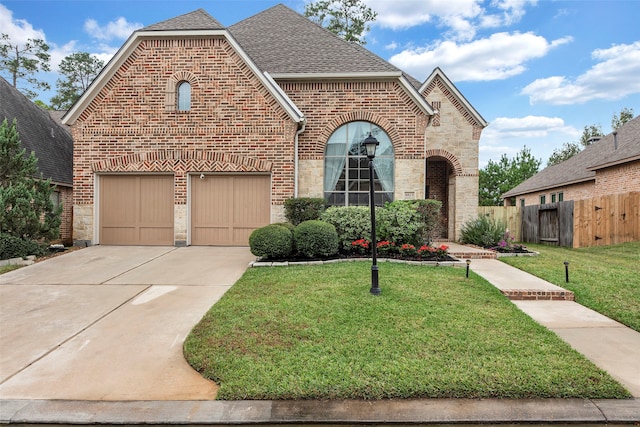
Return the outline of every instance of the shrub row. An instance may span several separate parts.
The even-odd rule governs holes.
[[[318,220],[307,220],[294,227],[292,224],[273,224],[254,230],[249,238],[250,251],[255,255],[267,259],[285,259],[293,255],[309,258],[319,258],[332,256],[338,253],[338,236],[334,226],[326,222]]]
[[[23,257],[31,255],[39,256],[45,254],[45,248],[36,241],[32,240],[27,240],[4,233],[0,233],[0,260]]]

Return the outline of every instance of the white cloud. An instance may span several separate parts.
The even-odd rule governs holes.
[[[496,33],[487,38],[475,40],[469,43],[459,44],[453,41],[444,41],[430,47],[406,50],[391,57],[390,62],[398,67],[419,78],[427,75],[437,66],[441,67],[453,81],[485,81],[505,79],[520,74],[526,70],[525,63],[533,59],[543,57],[552,49],[560,45],[570,42],[571,38],[567,37],[549,42],[543,37],[530,33]]]
[[[444,32],[448,39],[467,41],[472,40],[478,28],[496,28],[502,26],[508,26],[518,22],[525,15],[527,5],[536,5],[537,0],[494,0],[490,1],[476,0],[365,0],[368,6],[377,12],[378,16],[375,24],[387,28],[396,29],[404,29],[428,23],[432,23],[441,28],[445,28]]]
[[[480,154],[479,158],[480,168],[485,167],[490,159],[497,161],[504,154],[512,158],[526,146],[530,149],[534,157],[542,160],[544,165],[552,150],[563,142],[575,140],[581,135],[581,131],[571,126],[566,125],[562,118],[529,115],[524,117],[499,117],[495,119],[483,130],[480,142]]]
[[[5,7],[4,5],[0,4],[0,23],[1,33],[7,34],[13,44],[22,44],[26,43],[28,39],[39,39],[46,40],[44,32],[41,30],[34,29],[32,25],[25,20],[17,19],[13,20],[13,12]]]
[[[599,62],[584,73],[573,80],[563,76],[555,76],[535,80],[524,88],[521,93],[529,96],[531,104],[544,104],[560,105],[581,104],[598,99],[616,100],[631,94],[640,93],[640,40],[630,44],[615,45],[607,49],[598,49],[592,52],[592,58]]]
[[[101,27],[95,19],[89,19],[85,21],[84,28],[85,32],[94,38],[99,40],[108,41],[115,39],[120,39],[122,40],[127,38],[136,30],[142,27],[142,24],[138,23],[130,23],[123,17],[119,17],[115,21],[111,21]]]

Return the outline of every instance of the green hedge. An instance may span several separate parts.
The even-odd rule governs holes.
[[[370,239],[371,231],[370,208],[363,206],[350,206],[346,207],[328,207],[321,217],[321,220],[328,222],[334,226],[338,235],[339,243],[339,248],[342,253],[349,253],[352,248],[352,242],[364,238]],[[375,209],[378,213],[380,208]]]
[[[339,249],[338,240],[338,235],[334,226],[325,221],[315,220],[310,220],[303,222],[296,226],[294,233],[294,240],[296,249],[298,254],[308,258],[328,257],[337,254]]]
[[[286,200],[284,205],[285,209],[285,215],[288,221],[295,226],[305,221],[312,220],[319,220],[325,209],[325,200],[321,198],[291,198]]]
[[[251,253],[262,258],[273,259],[278,259],[287,258],[292,255],[293,245],[293,233],[289,227],[278,224],[271,224],[253,231],[249,238],[249,244]]]
[[[0,233],[0,260],[25,257],[30,255],[34,255],[38,256],[43,255],[47,252],[44,246],[33,240],[26,240],[4,233]]]

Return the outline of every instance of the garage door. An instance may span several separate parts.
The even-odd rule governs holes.
[[[174,187],[173,176],[165,175],[108,175],[100,177],[100,204],[99,223],[100,243],[107,245],[174,245]]]
[[[257,228],[269,224],[270,220],[270,175],[205,175],[202,180],[199,175],[192,175],[190,188],[191,196],[191,245],[248,246],[248,238],[251,232]]]

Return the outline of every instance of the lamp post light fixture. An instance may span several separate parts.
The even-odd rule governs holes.
[[[377,246],[375,220],[375,208],[374,173],[374,166],[373,162],[376,153],[376,149],[379,144],[378,140],[369,133],[369,136],[363,141],[363,145],[365,146],[367,158],[369,159],[369,199],[371,215],[371,235],[372,257],[371,280],[371,285],[370,293],[374,295],[380,295],[381,291],[379,287],[378,277],[377,254]]]
[[[466,261],[466,277],[468,280],[469,276],[469,272],[471,261],[472,260],[468,259]]]

